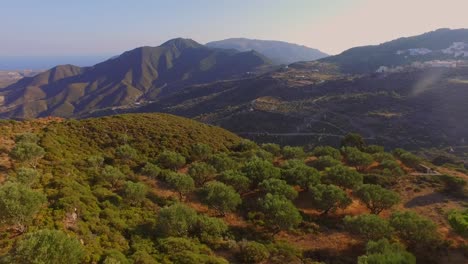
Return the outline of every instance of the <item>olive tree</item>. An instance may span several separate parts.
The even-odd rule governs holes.
[[[240,195],[235,191],[233,187],[226,185],[221,182],[213,181],[206,184],[201,190],[201,200],[205,203],[210,207],[214,209],[222,215],[228,212],[234,211],[237,207],[242,201]]]
[[[316,186],[312,186],[309,190],[312,195],[312,205],[319,210],[324,214],[326,214],[331,211],[335,211],[336,209],[340,208],[344,209],[350,205],[352,201],[347,195],[345,191],[334,185],[320,184]]]
[[[339,165],[329,168],[326,172],[325,176],[322,180],[326,183],[333,184],[339,186],[343,188],[353,189],[359,186],[363,183],[363,176],[358,172],[352,169],[345,166]]]
[[[282,230],[287,230],[293,228],[297,226],[302,222],[302,218],[298,210],[292,202],[288,199],[282,196],[267,194],[260,202],[260,207],[263,214],[265,218],[264,220],[266,225],[267,226],[273,229],[273,234],[275,234]]]
[[[367,207],[373,214],[380,214],[383,210],[388,209],[399,203],[400,199],[398,194],[390,190],[385,189],[379,185],[368,184],[364,184],[357,190],[356,195]]]
[[[46,197],[42,194],[33,190],[26,186],[18,183],[7,182],[0,187],[0,222],[8,225],[12,225],[14,229],[20,232],[26,231],[27,225],[39,211],[41,207],[46,201]]]

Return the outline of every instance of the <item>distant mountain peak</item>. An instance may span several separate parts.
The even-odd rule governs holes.
[[[174,47],[180,50],[182,50],[188,48],[198,48],[203,47],[203,45],[191,39],[181,38],[174,38],[162,44],[161,47]]]
[[[264,40],[241,38],[230,38],[225,40],[210,42],[205,45],[209,47],[228,49],[234,49],[240,51],[247,51],[254,50],[264,55],[276,64],[289,64],[300,61],[313,61],[328,56],[328,55],[318,50],[301,45],[286,42],[270,40]]]

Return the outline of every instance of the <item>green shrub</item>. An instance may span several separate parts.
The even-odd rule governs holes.
[[[301,164],[288,166],[288,168],[282,170],[282,178],[292,185],[297,185],[306,190],[311,186],[316,185],[320,183],[320,174],[317,170],[306,165],[303,163]]]
[[[152,163],[147,162],[143,168],[142,167],[141,173],[144,175],[153,179],[155,179],[159,176],[161,172],[161,168],[160,168],[156,165]]]
[[[208,159],[211,155],[213,152],[212,148],[207,144],[202,143],[199,143],[192,145],[190,152],[190,157],[191,161],[204,161]]]
[[[321,156],[312,162],[312,166],[317,169],[322,171],[328,168],[336,166],[341,165],[341,161],[337,160],[331,156],[327,156],[327,155],[325,156]]]
[[[430,246],[437,245],[440,241],[440,236],[437,231],[437,226],[434,222],[411,211],[406,211],[404,212],[396,212],[391,215],[390,220],[390,224],[394,229],[401,239],[402,239],[409,245],[414,247],[417,246]]]
[[[343,209],[350,205],[352,201],[343,190],[336,186],[332,185],[319,184],[319,185],[311,187],[309,191],[312,195],[312,199],[311,204],[317,209],[323,212],[323,214],[327,214],[328,212],[332,212],[339,208]]]
[[[391,243],[386,239],[382,239],[376,242],[372,241],[368,242],[366,249],[366,255],[358,257],[358,264],[416,264],[416,258],[410,253],[405,250],[403,246],[397,243]]]
[[[318,146],[313,149],[312,154],[313,155],[317,157],[327,156],[331,157],[336,160],[338,160],[338,161],[342,159],[342,156],[339,150],[330,146]]]
[[[288,185],[286,181],[272,178],[273,179],[267,179],[263,181],[259,184],[259,188],[266,194],[266,193],[270,193],[274,195],[277,195],[282,196],[290,200],[294,200],[298,195],[298,193],[292,186]]]
[[[179,173],[171,172],[173,173],[168,174],[165,179],[169,186],[178,192],[179,196],[180,199],[183,200],[187,194],[195,190],[195,183],[193,179],[193,178],[188,175]]]
[[[273,230],[274,234],[282,230],[287,230],[293,228],[297,226],[302,222],[302,218],[299,212],[293,203],[285,197],[271,194],[267,194],[260,202],[260,207],[263,214],[265,218],[264,221],[267,226]]]
[[[282,150],[282,154],[285,159],[295,159],[304,158],[306,155],[303,148],[302,147],[298,147],[284,146]]]
[[[269,143],[265,143],[267,144],[262,144],[261,147],[266,151],[267,151],[275,156],[279,156],[281,153],[281,147],[277,144]]]
[[[216,169],[210,165],[206,163],[202,162],[195,162],[193,163],[192,163],[188,171],[188,173],[193,179],[195,183],[199,187],[212,180],[216,177]]]
[[[190,231],[194,229],[197,223],[198,219],[197,213],[192,209],[182,204],[175,204],[168,207],[165,207],[160,210],[158,214],[158,224],[157,229],[162,236],[170,237],[171,236],[179,237],[183,237],[188,235]]]
[[[367,207],[373,214],[378,214],[384,210],[389,209],[400,202],[400,198],[398,194],[390,190],[385,189],[379,185],[368,184],[364,184],[357,190],[356,195]]]
[[[164,151],[158,155],[157,160],[158,164],[162,167],[168,169],[176,170],[182,167],[186,164],[186,160],[185,157],[178,153],[173,151],[166,150]]]
[[[355,233],[361,236],[367,240],[377,240],[383,238],[389,238],[392,232],[392,229],[389,224],[388,221],[376,215],[370,214],[362,214],[364,215],[352,216],[345,216],[344,221],[346,227],[350,232]]]
[[[233,170],[238,169],[239,166],[240,165],[226,154],[224,153],[219,153],[212,156],[211,157],[208,162],[211,165],[220,173],[229,170]]]
[[[267,260],[269,256],[269,254],[268,250],[264,245],[257,242],[251,241],[243,241],[238,243],[239,247],[239,251],[238,256],[239,260],[243,263],[261,263]]]
[[[255,187],[261,182],[266,179],[273,178],[280,178],[281,174],[280,169],[275,167],[271,162],[265,161],[257,158],[250,161],[246,163],[244,167],[242,168],[242,172],[251,180]]]
[[[466,180],[463,179],[459,177],[448,175],[441,175],[440,178],[444,184],[444,189],[443,191],[447,192],[449,194],[460,197],[465,197],[466,195],[466,188],[467,184]]]
[[[333,184],[339,186],[343,188],[353,189],[359,187],[363,182],[363,175],[358,172],[352,169],[342,165],[338,165],[330,168],[326,170],[326,173],[322,180],[324,183]]]
[[[448,220],[452,228],[459,234],[466,238],[468,238],[468,210],[463,210],[465,211],[453,211],[448,214]]]
[[[242,201],[240,195],[235,191],[233,187],[226,185],[221,182],[213,181],[206,184],[201,190],[201,198],[203,202],[223,215],[227,212],[235,211],[238,205],[240,205]]]
[[[242,172],[234,170],[227,170],[222,173],[222,174],[218,176],[217,180],[218,180],[226,184],[231,186],[239,193],[244,193],[250,190],[250,188],[251,182],[249,178],[245,176]]]

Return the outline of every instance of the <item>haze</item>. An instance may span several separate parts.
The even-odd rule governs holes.
[[[444,27],[453,28],[468,27],[468,17],[466,13],[468,6],[467,0],[448,0],[442,1],[406,0],[333,0],[329,1],[309,0],[265,0],[233,1],[223,0],[217,1],[203,0],[197,1],[185,0],[163,1],[148,0],[134,1],[99,1],[85,0],[72,2],[59,0],[42,1],[30,0],[4,1],[0,4],[0,35],[2,39],[0,43],[0,56],[40,56],[113,55],[140,46],[156,46],[170,38],[179,37],[191,38],[201,43],[233,37],[280,40],[300,44],[319,49],[330,54],[336,54],[346,49],[356,46],[381,43],[398,37],[414,35]]]

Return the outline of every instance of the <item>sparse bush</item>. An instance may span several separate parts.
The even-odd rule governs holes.
[[[437,227],[435,223],[428,219],[417,214],[417,213],[410,211],[406,211],[404,212],[396,212],[391,215],[390,220],[390,224],[394,229],[399,236],[409,245],[414,247],[417,246],[431,246],[435,245],[439,243],[440,237],[437,231]]]
[[[468,238],[468,210],[463,210],[465,211],[453,211],[448,214],[448,220],[451,226],[457,233],[466,238]]]
[[[389,209],[395,205],[399,203],[400,199],[398,194],[390,190],[388,190],[378,185],[368,184],[363,184],[356,192],[357,197],[362,201],[373,214],[378,214],[384,210]]]
[[[343,190],[336,186],[332,185],[319,184],[319,185],[311,187],[309,190],[312,194],[312,199],[311,204],[317,209],[323,212],[323,214],[327,214],[328,212],[332,212],[339,208],[343,209],[350,205],[352,201]]]
[[[395,243],[391,243],[386,239],[382,239],[375,242],[371,241],[367,244],[366,249],[366,255],[358,257],[358,264],[382,264],[386,263],[411,264],[416,264],[416,259],[411,253],[407,252],[401,244]]]
[[[388,221],[376,215],[370,214],[363,214],[356,216],[347,216],[344,218],[344,222],[347,229],[348,230],[361,236],[367,240],[377,240],[383,238],[389,238],[392,232],[392,229],[389,224]]]
[[[213,151],[211,147],[209,145],[201,143],[197,143],[197,144],[192,145],[190,153],[190,159],[193,161],[204,161],[208,159],[211,155]]]
[[[239,252],[238,256],[239,260],[243,263],[261,263],[267,260],[269,256],[269,254],[268,250],[264,245],[257,242],[251,241],[241,241],[243,242],[239,242]]]

